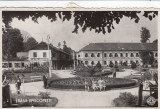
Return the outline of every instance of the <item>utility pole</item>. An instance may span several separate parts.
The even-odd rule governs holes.
[[[75,69],[75,52],[73,50],[73,59],[74,71]]]
[[[51,74],[51,66],[52,66],[50,53],[49,43],[50,35],[47,36],[48,44],[48,56],[49,54],[48,59],[48,63],[49,73],[49,77],[53,76]]]

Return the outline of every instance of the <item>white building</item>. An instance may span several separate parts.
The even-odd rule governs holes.
[[[129,66],[132,62],[136,62],[138,64],[142,64],[141,58],[140,57],[139,52],[144,51],[149,51],[153,52],[153,54],[156,62],[157,60],[158,53],[157,55],[158,45],[155,43],[120,43],[90,43],[90,44],[81,49],[77,54],[77,57],[78,63],[83,62],[85,66],[86,65],[95,65],[99,62],[100,62],[102,66],[108,66],[111,61],[114,65],[116,63],[121,64],[126,61]]]

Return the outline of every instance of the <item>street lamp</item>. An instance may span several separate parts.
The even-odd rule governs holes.
[[[50,35],[47,36],[48,44],[48,56],[49,54],[48,60],[49,64],[48,62],[49,66],[48,64],[49,68],[49,77],[51,77],[51,64],[52,66],[51,59],[49,46],[49,43]]]

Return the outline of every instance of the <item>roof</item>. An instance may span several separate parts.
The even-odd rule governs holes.
[[[82,48],[80,51],[147,51],[145,50],[150,51],[157,51],[158,49],[158,44],[156,43],[90,43],[90,44]]]
[[[42,41],[43,42],[41,42],[29,50],[48,50],[48,44]],[[49,49],[51,50],[58,51],[65,54],[69,55],[69,54],[60,49],[57,48],[52,45],[49,45]]]

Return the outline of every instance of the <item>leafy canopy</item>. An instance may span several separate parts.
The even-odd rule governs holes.
[[[18,20],[20,20],[25,21],[26,19],[31,17],[34,22],[37,23],[38,23],[38,18],[42,18],[44,16],[48,18],[51,22],[56,21],[58,16],[62,21],[68,20],[68,21],[73,18],[75,27],[73,31],[73,33],[78,33],[79,26],[80,27],[81,27],[83,32],[87,31],[86,30],[86,29],[93,30],[97,33],[101,33],[105,34],[106,32],[110,33],[115,27],[114,26],[114,22],[118,25],[123,17],[127,17],[135,21],[135,23],[138,23],[140,19],[138,16],[139,13],[141,13],[141,11],[3,11],[2,14],[3,21],[5,25],[5,28],[9,28],[10,26],[11,21],[12,23],[13,18],[18,18]],[[158,15],[158,11],[144,11],[143,16],[151,20],[154,18]]]
[[[2,35],[2,45],[3,53],[3,57],[7,58],[11,58],[16,57],[16,53],[22,51],[23,51],[23,38],[20,32],[20,30],[16,29],[9,29],[7,32]]]

